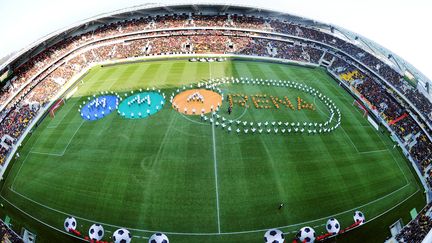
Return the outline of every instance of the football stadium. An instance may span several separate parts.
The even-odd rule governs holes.
[[[432,110],[430,81],[416,69],[391,51],[349,30],[284,12],[241,5],[195,4],[153,5],[128,8],[90,18],[50,34],[17,52],[1,65],[0,122],[1,151],[0,156],[0,217],[2,242],[148,242],[153,243],[202,242],[432,242],[430,196],[432,165]]]

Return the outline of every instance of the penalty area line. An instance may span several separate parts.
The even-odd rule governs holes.
[[[380,150],[374,150],[370,151],[358,152],[360,154],[364,154],[375,153],[386,152],[390,151],[387,149],[384,149]]]
[[[357,152],[358,154],[359,152],[359,150],[358,149],[352,140],[346,132],[344,128],[342,127],[344,126],[340,126],[342,129],[344,133],[351,143]]]
[[[79,127],[77,128],[72,136],[68,142],[62,153],[62,155],[64,155],[70,144],[73,139],[78,131],[79,131],[81,127],[84,122],[84,121],[83,119]]]
[[[63,155],[63,153],[49,153],[43,152],[33,151],[28,152],[34,154],[46,155],[53,156],[62,157]]]
[[[75,131],[72,136],[69,140],[65,147],[61,153],[53,153],[43,152],[35,151],[31,150],[29,153],[44,155],[54,156],[61,157],[65,154],[70,144],[77,133],[81,127],[84,122],[84,120],[82,120],[79,126]]]

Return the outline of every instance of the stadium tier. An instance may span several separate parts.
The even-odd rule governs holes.
[[[168,242],[168,236],[172,242],[263,242],[286,242],[341,241],[376,242],[391,233],[382,231],[374,238],[366,232],[374,231],[365,217],[386,223],[385,228],[397,220],[387,215],[416,207],[422,212],[412,215],[412,221],[393,235],[391,240],[402,242],[421,242],[432,227],[430,200],[432,184],[432,108],[430,82],[418,71],[394,54],[366,39],[342,28],[279,12],[245,6],[195,4],[165,6],[153,5],[135,7],[95,17],[51,34],[20,51],[0,66],[0,73],[11,72],[0,92],[0,160],[2,179],[2,217],[9,214],[16,218],[18,225],[35,231],[40,242],[83,240],[93,242]],[[175,219],[167,215],[176,210],[156,206],[135,197],[133,191],[124,192],[123,197],[132,197],[131,201],[118,202],[110,197],[116,187],[120,190],[129,190],[124,184],[135,184],[130,188],[148,192],[149,188],[135,185],[145,181],[147,187],[160,183],[155,171],[151,182],[137,176],[124,181],[110,182],[108,178],[120,179],[114,172],[124,170],[114,161],[133,161],[138,156],[150,157],[156,161],[145,167],[145,158],[140,162],[145,171],[159,167],[171,173],[184,173],[183,185],[173,185],[166,195],[170,197],[173,190],[185,190],[186,195],[209,176],[196,171],[208,168],[195,157],[194,147],[207,155],[203,143],[213,144],[213,150],[209,154],[212,183],[216,183],[216,192],[205,198],[217,202],[217,213],[208,212],[206,202],[197,201],[178,206],[191,216],[174,224]],[[241,184],[250,190],[260,190],[241,177],[266,170],[274,171],[281,169],[299,172],[300,178],[287,174],[292,180],[265,184],[283,195],[275,204],[277,217],[269,219],[264,216],[272,213],[266,201],[258,201],[250,207],[241,199],[226,199],[229,193],[241,195],[243,191],[228,186],[224,181],[239,176],[232,184]],[[118,215],[135,216],[137,211],[113,211],[103,216],[81,208],[103,207],[111,203],[123,208],[145,205],[146,211],[167,210],[161,215],[171,222],[164,228],[164,219],[146,220],[146,227],[122,218]],[[322,207],[330,213],[294,212],[312,210],[304,206],[293,207],[282,198],[302,197],[301,191],[307,194],[309,185],[324,195],[337,198],[342,202]],[[94,170],[96,181],[112,189],[103,193],[94,188],[79,188],[81,181],[75,178],[83,170],[96,169],[78,161],[106,159],[106,175]],[[235,151],[226,144],[218,144],[215,138],[231,143],[250,146],[254,152],[241,154],[246,160],[255,161],[247,168],[221,168]],[[136,146],[123,147],[124,136],[138,143],[150,137],[133,138],[135,133],[152,134],[155,143],[168,143],[170,129],[182,131],[188,140],[171,135],[172,143],[188,152],[171,150],[160,145],[155,151],[153,141]],[[303,171],[301,161],[314,153],[303,148],[310,146],[326,150],[323,160],[328,164],[315,164],[320,158],[310,158],[303,169],[318,171],[311,176]],[[357,198],[351,190],[361,191],[368,176],[377,177],[382,173],[382,178],[367,184],[364,198]],[[339,188],[338,194],[319,184],[320,176],[342,181],[328,184]],[[21,242],[25,238],[14,235],[2,222],[2,235],[12,242]],[[346,169],[363,175],[330,172],[333,160],[339,161],[336,167],[355,166]],[[44,202],[44,193],[48,188],[68,203],[58,203],[53,195]],[[179,161],[167,168],[163,155],[170,152],[173,161],[177,152]],[[105,197],[92,204],[85,201],[96,192]],[[93,147],[100,140],[106,141],[107,150],[102,152]],[[66,150],[75,143],[84,145],[74,155]],[[270,109],[298,111],[298,114],[273,114]],[[300,182],[303,176],[316,178],[311,185]],[[310,194],[307,202],[295,201],[321,207]],[[223,207],[242,208],[236,213],[223,212]],[[269,168],[259,164],[257,157],[274,164]],[[170,119],[183,119],[175,129],[171,127]],[[370,209],[366,207],[376,202],[386,204]],[[211,223],[199,217],[198,212],[211,218]],[[214,231],[201,225],[216,223]],[[233,137],[256,136],[242,141]],[[159,115],[164,122],[150,122]],[[148,128],[143,119],[160,130]],[[279,165],[284,161],[292,163],[296,161],[301,164]],[[377,169],[367,170],[362,163]],[[96,130],[95,124],[108,128]],[[382,152],[388,153],[378,157],[370,157]],[[71,183],[60,186],[63,179]],[[278,155],[284,152],[296,156]],[[390,198],[405,190],[405,194]],[[256,198],[255,193],[249,192],[251,198]],[[251,219],[240,219],[242,214]],[[110,150],[117,153],[106,156]],[[56,161],[69,161],[66,165]],[[117,132],[119,137],[109,137]],[[264,209],[262,213],[252,213]]]

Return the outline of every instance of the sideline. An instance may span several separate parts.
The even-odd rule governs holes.
[[[311,220],[289,225],[272,227],[273,228],[283,229],[306,224],[323,220],[336,216],[341,215],[348,213],[351,213],[356,210],[362,208],[380,201],[400,191],[410,185],[410,182],[400,188],[381,197],[369,202],[364,204],[341,212],[316,219]],[[203,233],[187,232],[173,232],[161,231],[167,234],[175,235],[198,236],[226,235],[232,235],[254,233],[267,231],[269,228],[264,229],[250,230],[243,231],[229,232],[207,232]],[[36,204],[45,208],[64,215],[67,216],[71,215],[60,210],[55,209],[33,200],[17,192],[11,188],[9,188],[12,192]],[[115,225],[107,223],[95,221],[85,218],[74,215],[75,218],[83,220],[89,222],[93,223],[97,223],[108,226],[116,228],[122,228],[122,226]],[[149,230],[133,228],[128,228],[129,230],[141,232],[153,233],[160,232],[160,231]],[[401,204],[420,190],[418,189],[410,196],[404,199],[405,200],[399,203]],[[1,194],[0,197],[5,198]],[[379,216],[374,217],[378,218]]]

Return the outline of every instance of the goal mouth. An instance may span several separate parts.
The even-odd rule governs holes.
[[[352,104],[353,106],[357,107],[359,111],[363,114],[363,117],[367,117],[368,115],[368,111],[366,107],[357,100],[354,100]]]
[[[49,110],[49,114],[51,118],[54,118],[57,111],[65,104],[65,100],[62,98],[58,100],[51,106],[51,108]]]

